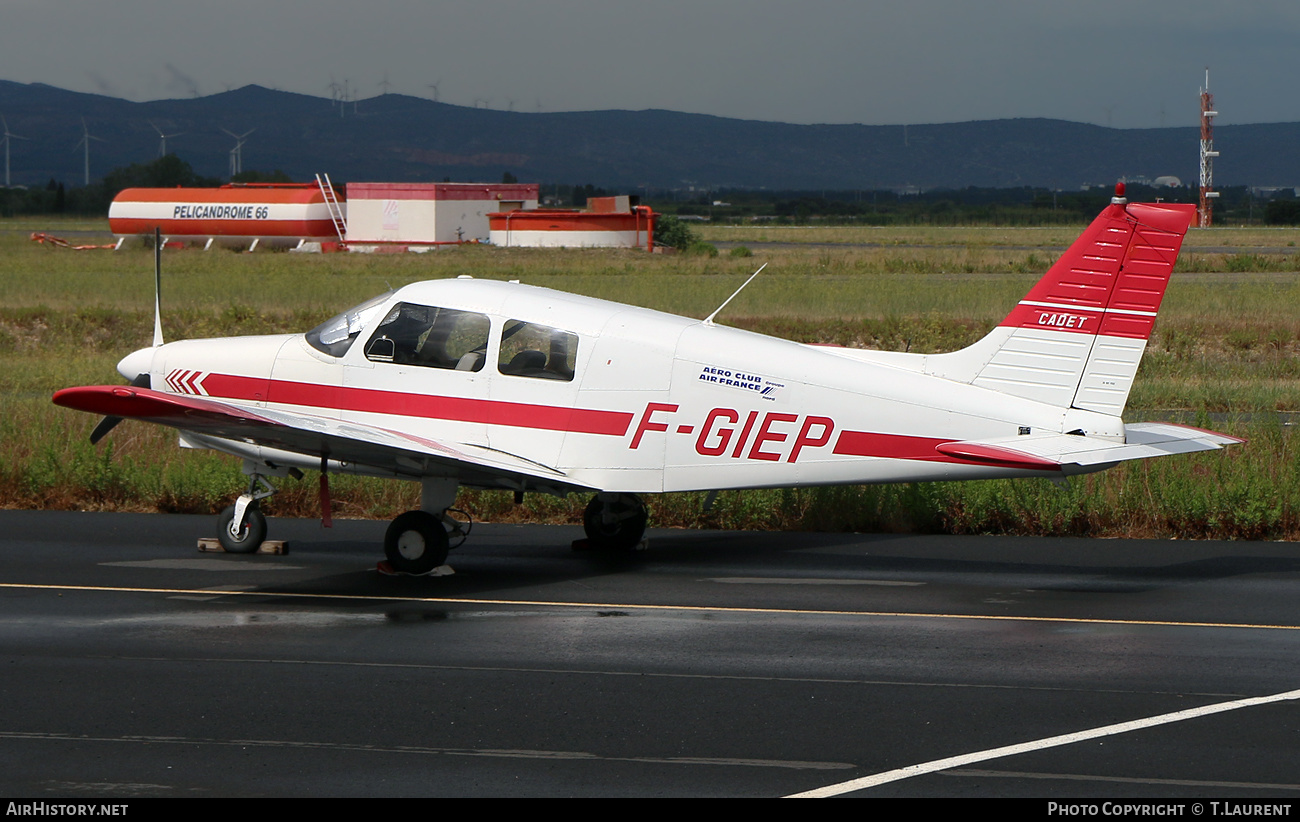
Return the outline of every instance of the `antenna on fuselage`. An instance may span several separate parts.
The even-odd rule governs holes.
[[[155,226],[154,254],[155,270],[155,311],[154,324],[153,347],[163,346],[163,337],[161,323],[160,301],[161,279],[161,255],[162,245],[160,227]]]
[[[749,278],[710,315],[702,322],[706,325],[714,325],[714,318],[766,267],[767,263],[764,263],[760,268],[753,273]]]

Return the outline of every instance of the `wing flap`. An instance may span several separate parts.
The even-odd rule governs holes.
[[[548,484],[582,489],[587,487],[569,480],[562,471],[512,454],[469,443],[446,442],[356,422],[341,421],[302,413],[250,407],[193,396],[170,394],[149,389],[121,386],[85,386],[60,390],[53,397],[55,404],[92,413],[145,421],[205,435],[346,462],[413,477],[434,473],[455,474],[477,482],[496,478],[542,480]]]

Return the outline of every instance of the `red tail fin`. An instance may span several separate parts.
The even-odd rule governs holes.
[[[1006,327],[1052,329],[1090,335],[1098,334],[1148,339],[1185,233],[1196,210],[1194,205],[1114,203],[1103,212],[999,325]]]
[[[999,391],[1064,407],[1076,407],[1118,416],[1122,411],[1185,234],[1195,211],[1195,206],[1178,204],[1127,204],[1117,186],[1117,196],[988,337],[963,351],[933,357],[926,370]]]

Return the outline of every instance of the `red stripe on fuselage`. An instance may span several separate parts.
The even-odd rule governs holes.
[[[636,415],[629,412],[583,409],[465,398],[418,394],[277,380],[214,373],[207,376],[203,384],[210,397],[259,402],[265,390],[271,403],[356,412],[372,413],[625,437]],[[836,455],[1007,466],[1006,461],[986,461],[974,455],[947,455],[936,450],[937,445],[958,441],[950,438],[936,438],[846,430],[839,433],[833,451]],[[748,424],[741,438],[742,444],[750,431]],[[748,421],[751,425],[758,412],[752,412]]]
[[[260,393],[266,389],[268,401],[273,403],[367,413],[374,413],[538,429],[617,436],[625,435],[633,419],[633,413],[549,406],[532,404],[420,394],[295,382],[211,373],[203,382],[209,396],[249,401],[261,399]]]
[[[833,453],[838,455],[949,462],[956,461],[936,451],[935,447],[939,444],[956,441],[951,439],[843,430],[836,441]]]
[[[844,430],[840,434],[833,452],[838,455],[944,462],[956,464],[973,464],[997,467],[1045,471],[1060,471],[1060,465],[1050,460],[1003,447],[969,442],[965,446],[948,445],[958,440]]]

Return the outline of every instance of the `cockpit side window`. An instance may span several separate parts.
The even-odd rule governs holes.
[[[573,381],[579,339],[576,334],[540,324],[517,320],[509,320],[503,325],[498,361],[498,369],[501,374],[506,375],[568,381]]]
[[[390,298],[391,292],[373,298],[333,317],[309,331],[305,335],[306,341],[314,348],[332,357],[342,357],[349,349],[353,342]]]
[[[365,346],[365,354],[368,360],[444,369],[477,372],[483,367],[489,338],[490,320],[486,315],[467,311],[414,304],[402,302],[396,305],[385,315]]]

